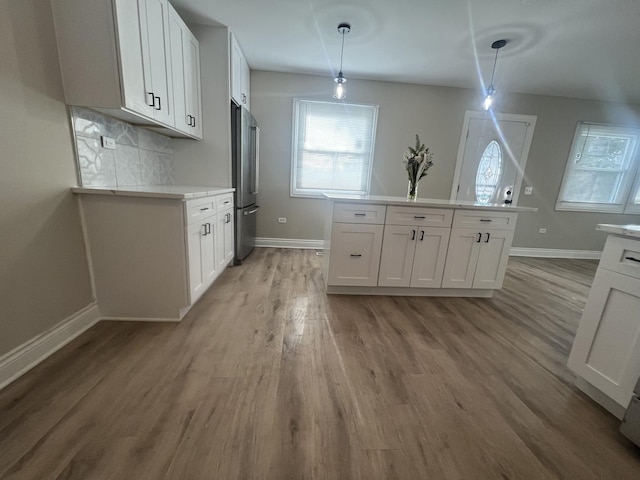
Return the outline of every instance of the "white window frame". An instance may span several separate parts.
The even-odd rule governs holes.
[[[313,100],[301,98],[293,98],[292,138],[291,170],[290,185],[290,197],[318,198],[324,198],[324,194],[361,195],[368,195],[370,191],[371,179],[372,175],[377,124],[379,106],[375,105],[358,103],[334,102],[319,100]],[[296,185],[296,181],[298,173],[297,163],[298,148],[297,150],[300,120],[299,115],[299,107],[302,102],[340,105],[359,106],[363,106],[373,108],[373,117],[371,137],[371,145],[370,156],[368,164],[368,169],[366,173],[366,183],[364,192],[356,191],[321,189],[297,189]]]
[[[574,135],[558,195],[555,209],[559,211],[571,211],[605,213],[622,213],[627,214],[640,213],[640,204],[634,204],[634,199],[640,187],[640,127],[618,125],[589,122],[578,122]],[[620,203],[598,203],[567,201],[563,199],[569,176],[572,171],[572,162],[576,155],[582,130],[586,126],[593,126],[594,128],[615,129],[622,135],[636,135],[636,143],[630,157],[630,166],[621,181]]]

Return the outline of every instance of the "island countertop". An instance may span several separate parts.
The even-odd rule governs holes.
[[[418,198],[414,200],[409,200],[405,197],[365,195],[324,194],[324,196],[333,201],[343,201],[351,203],[368,204],[379,204],[401,206],[418,206],[440,208],[459,208],[492,211],[529,212],[535,212],[539,209],[532,207],[524,207],[500,204],[483,204],[475,202],[438,199],[426,199]]]
[[[234,192],[235,188],[219,188],[200,186],[160,185],[155,186],[134,186],[118,187],[114,186],[86,187],[75,187],[71,188],[72,192],[84,194],[110,195],[123,196],[131,196],[153,198],[165,198],[186,200]]]
[[[640,238],[640,225],[628,224],[624,225],[606,224],[597,224],[596,230],[614,234],[626,236],[636,238]]]

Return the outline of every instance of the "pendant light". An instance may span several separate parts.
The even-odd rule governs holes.
[[[342,45],[341,52],[340,69],[338,75],[335,79],[336,84],[336,89],[333,97],[340,100],[346,98],[346,90],[344,85],[347,80],[344,76],[342,70],[343,59],[344,49],[344,40],[345,34],[349,33],[351,28],[350,24],[346,23],[340,23],[337,30],[342,36]]]
[[[495,93],[495,89],[493,84],[498,55],[499,50],[506,45],[507,41],[508,40],[502,39],[494,41],[491,45],[491,48],[496,50],[493,68],[490,83],[486,90],[483,105],[484,110],[489,110],[493,104]]]

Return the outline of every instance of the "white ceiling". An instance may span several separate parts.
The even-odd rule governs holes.
[[[489,79],[495,51],[489,47],[494,40],[503,38],[509,41],[499,54],[495,84],[500,91],[598,99],[640,104],[640,0],[280,0],[171,0],[174,5],[186,19],[194,23],[227,25],[235,33],[252,69],[316,74],[334,76],[339,67],[341,35],[337,31],[337,25],[345,21],[352,25],[351,33],[345,36],[344,77],[473,88],[481,88],[479,72],[486,83]]]

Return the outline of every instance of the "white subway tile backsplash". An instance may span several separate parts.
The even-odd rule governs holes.
[[[78,155],[77,159],[82,186],[111,186],[172,185],[174,181],[174,159],[171,138],[110,117],[86,108],[74,106],[70,108]],[[116,139],[116,150],[111,150],[102,148],[100,139],[101,135]]]

